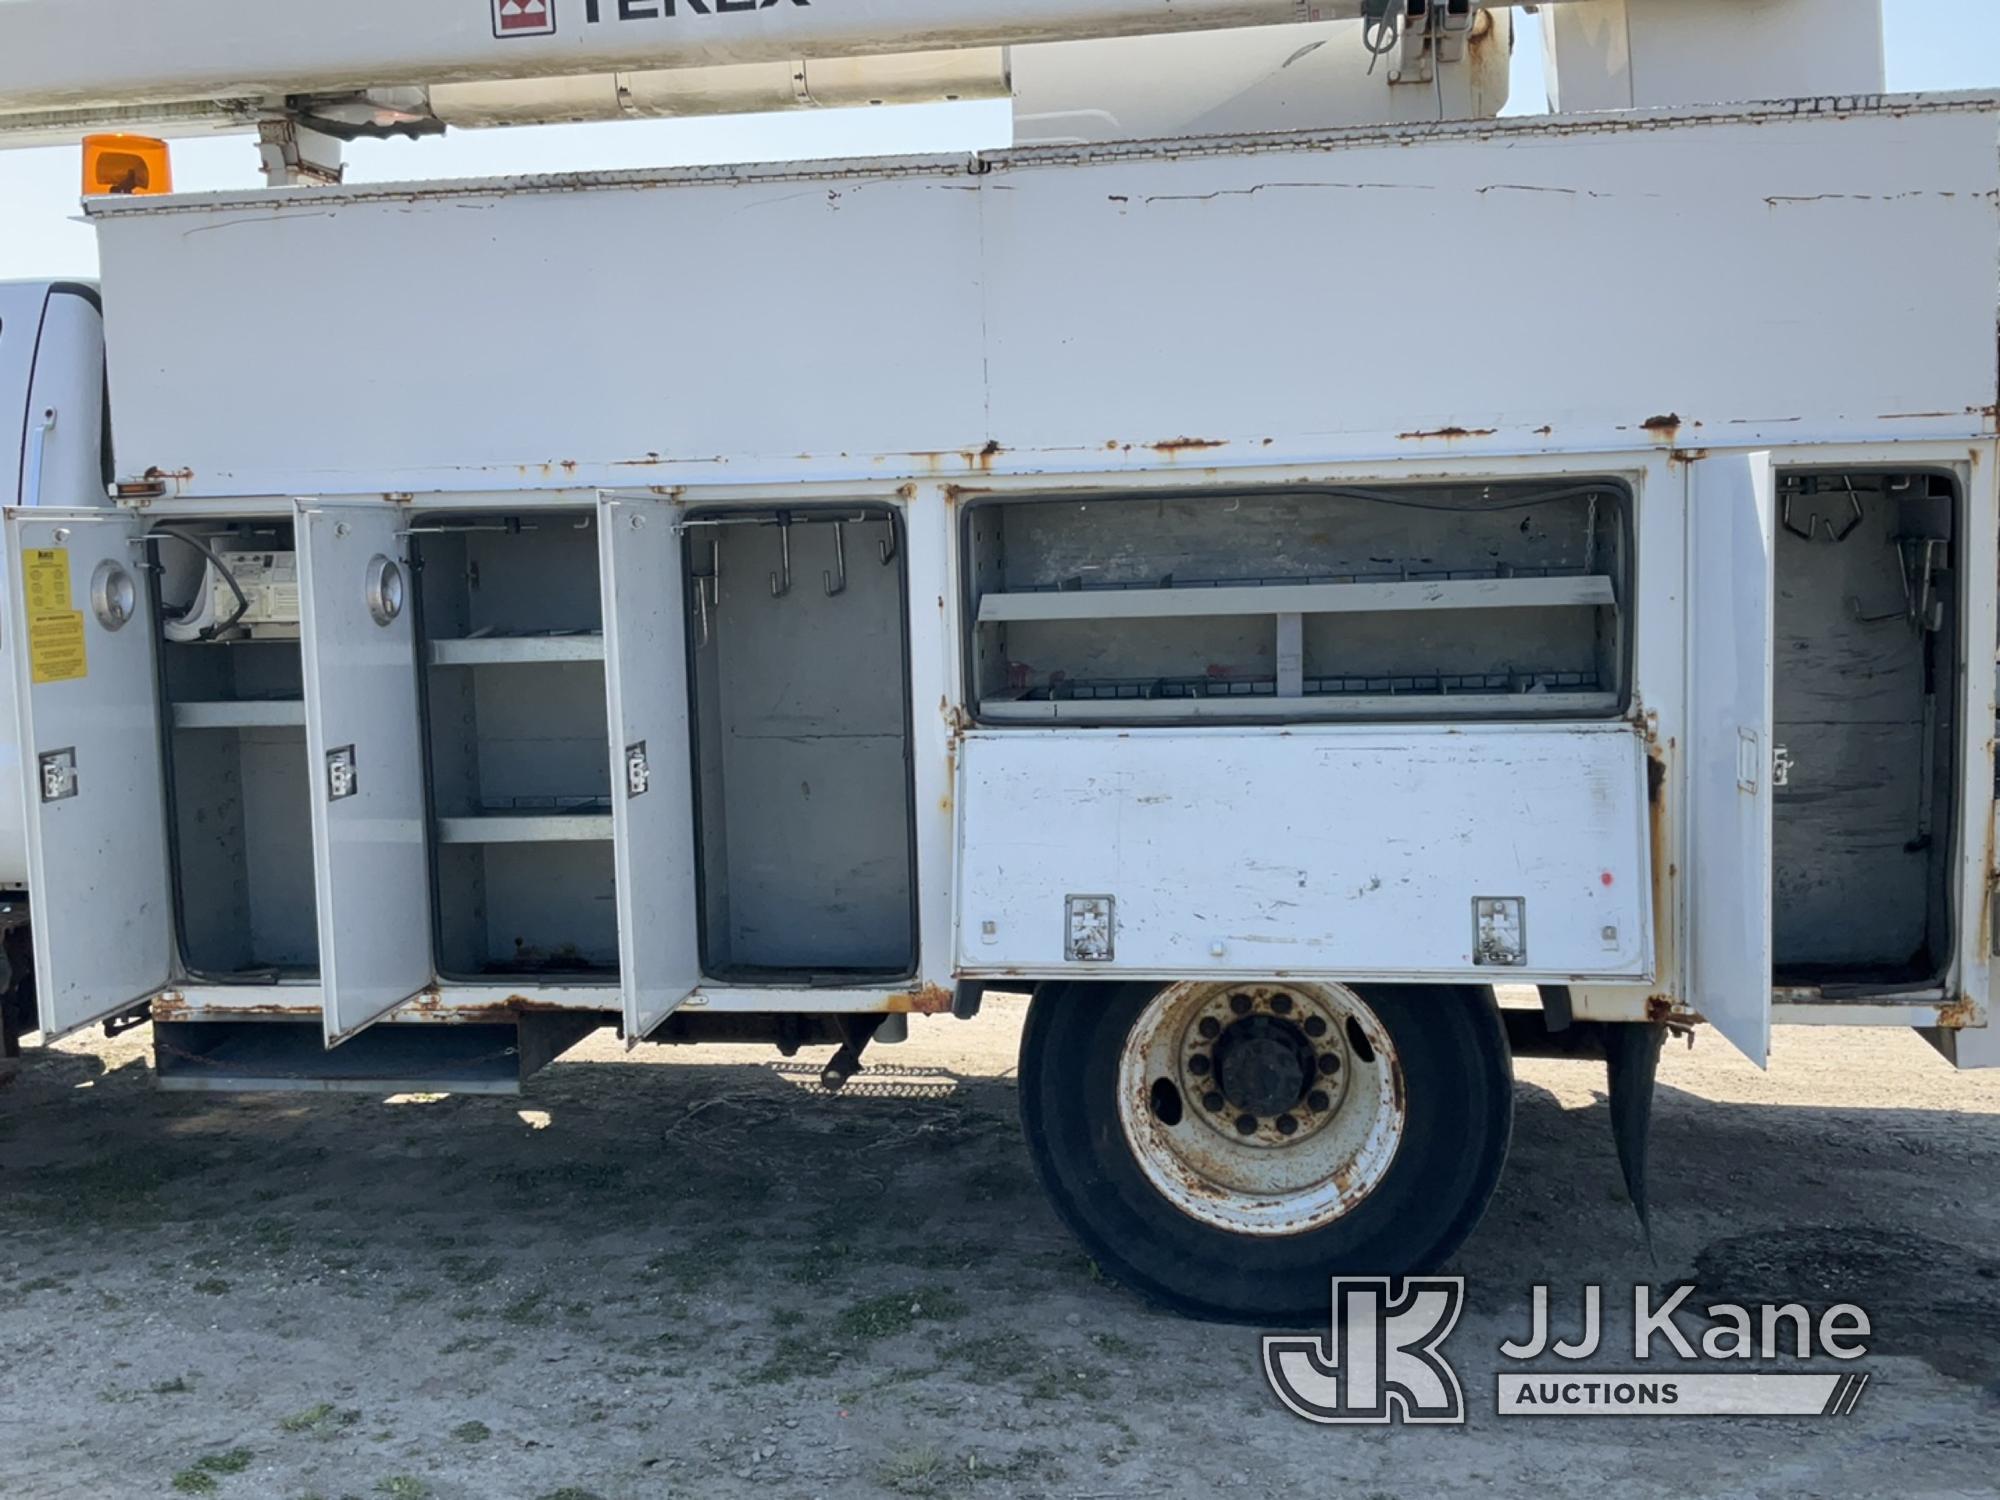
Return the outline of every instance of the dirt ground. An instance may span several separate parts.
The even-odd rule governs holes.
[[[1492,1212],[1453,1268],[1469,1278],[1469,1311],[1447,1346],[1467,1389],[1471,1421],[1462,1429],[1313,1428],[1280,1408],[1261,1380],[1255,1331],[1178,1321],[1103,1282],[1042,1202],[1017,1132],[1013,1068],[1021,1002],[1002,996],[976,1022],[920,1021],[841,1097],[813,1092],[820,1052],[783,1062],[767,1049],[623,1049],[601,1033],[513,1099],[159,1095],[149,1087],[145,1031],[32,1053],[0,1096],[0,1489],[8,1500],[207,1494],[246,1500],[610,1500],[662,1496],[1331,1496],[1375,1500],[1469,1491],[1560,1496],[1990,1496],[2000,1470],[2000,1078],[1956,1074],[1909,1033],[1782,1031],[1772,1073],[1758,1074],[1711,1034],[1665,1057],[1654,1144],[1657,1265],[1649,1260],[1611,1156],[1600,1064],[1524,1061],[1513,1155]],[[1498,1343],[1525,1331],[1527,1287],[1549,1281],[1559,1309],[1576,1307],[1578,1284],[1687,1280],[1711,1294],[1858,1301],[1874,1315],[1873,1386],[1848,1419],[1499,1419],[1492,1410]]]

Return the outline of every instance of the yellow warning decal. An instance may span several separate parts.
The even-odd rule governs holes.
[[[72,607],[70,555],[66,549],[38,549],[25,552],[23,563],[24,586],[32,680],[37,685],[85,678],[88,672],[83,612]]]

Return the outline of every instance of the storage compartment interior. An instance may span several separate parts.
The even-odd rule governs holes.
[[[528,974],[610,982],[616,979],[618,941],[609,778],[609,749],[597,539],[592,514],[540,513],[422,519],[411,539],[417,574],[419,648],[423,655],[439,970],[452,979]]]
[[[1628,493],[1615,482],[1536,483],[995,501],[969,507],[965,527],[973,680],[981,718],[1004,721],[1173,719],[1613,715],[1626,699],[1630,561]]]
[[[293,532],[288,522],[184,523],[156,528],[152,545],[160,565],[160,669],[176,900],[183,962],[193,976],[216,983],[315,978],[319,961]]]
[[[738,983],[848,983],[909,975],[916,962],[904,562],[896,516],[885,509],[851,508],[697,514],[687,532],[701,908],[705,974]]]
[[[1957,489],[1949,476],[1872,472],[1793,471],[1780,476],[1776,546],[1775,746],[1782,774],[1774,779],[1774,961],[1779,984],[1877,988],[1925,985],[1944,975],[1952,948],[1951,878],[1954,867],[1957,652],[1959,592],[1956,552]]]

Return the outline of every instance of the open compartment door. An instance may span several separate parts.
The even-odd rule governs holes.
[[[324,1028],[327,1046],[343,1041],[428,986],[433,977],[424,772],[408,567],[404,512],[385,503],[300,501],[296,525],[305,699]]]
[[[175,952],[152,603],[137,542],[144,526],[120,512],[35,510],[7,514],[11,601],[6,626],[14,660],[16,702],[21,706],[20,755],[37,991],[42,1032],[51,1039],[142,1003],[171,982]]]
[[[662,498],[606,496],[600,498],[599,521],[621,985],[627,1045],[641,1041],[692,993],[700,981],[692,771],[682,550],[677,527],[683,508]]]
[[[1718,454],[1689,464],[1688,543],[1688,950],[1689,1000],[1704,1017],[1760,1067],[1767,1063],[1771,1024],[1773,840],[1772,750],[1774,670],[1774,474],[1769,452]]]

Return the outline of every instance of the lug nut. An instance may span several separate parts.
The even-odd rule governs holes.
[[[1204,1017],[1200,1020],[1198,1028],[1202,1037],[1212,1040],[1221,1034],[1221,1023],[1215,1017]]]
[[[1293,1008],[1293,998],[1287,994],[1279,993],[1272,997],[1270,1003],[1271,1009],[1278,1014],[1288,1014]]]
[[[1317,1039],[1324,1036],[1327,1030],[1327,1024],[1323,1018],[1315,1015],[1307,1018],[1302,1026],[1309,1038]]]
[[[1315,1112],[1322,1112],[1330,1108],[1330,1098],[1326,1093],[1320,1090],[1314,1090],[1308,1094],[1306,1102],[1309,1109]]]
[[[1277,1128],[1281,1135],[1292,1136],[1299,1128],[1298,1121],[1292,1116],[1288,1114],[1278,1117],[1276,1122]]]
[[[1188,1060],[1188,1071],[1198,1077],[1208,1076],[1211,1068],[1211,1059],[1205,1055],[1195,1055]]]
[[[1224,1096],[1220,1092],[1210,1091],[1204,1095],[1201,1102],[1206,1109],[1212,1112],[1220,1112],[1225,1104]]]
[[[1230,1006],[1233,1013],[1239,1016],[1247,1015],[1252,1010],[1252,1001],[1249,995],[1240,993],[1230,996]]]
[[[1338,1054],[1329,1052],[1320,1056],[1317,1064],[1319,1072],[1323,1075],[1330,1076],[1338,1072],[1341,1065]]]
[[[1258,1128],[1259,1122],[1255,1116],[1248,1114],[1243,1114],[1238,1116],[1235,1122],[1235,1127],[1240,1134],[1247,1135],[1253,1134]]]

